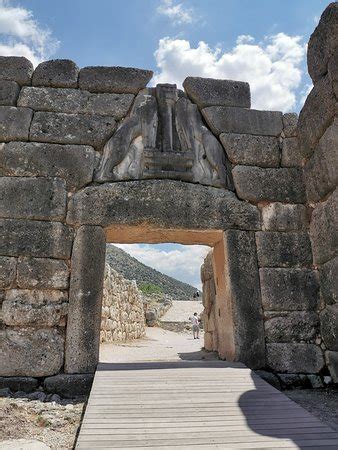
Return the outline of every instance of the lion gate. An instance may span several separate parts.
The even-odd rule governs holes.
[[[338,382],[337,304],[334,278],[337,243],[335,224],[337,132],[337,50],[334,38],[337,25],[337,4],[330,4],[308,43],[308,66],[314,85],[298,118],[295,114],[250,109],[250,91],[248,83],[188,77],[184,83],[185,93],[168,84],[145,88],[153,75],[150,71],[117,67],[87,67],[80,70],[71,60],[55,60],[42,63],[34,70],[30,62],[23,57],[0,57],[0,135],[1,199],[0,286],[2,290],[1,377],[27,377],[27,383],[37,383],[36,378],[58,376],[66,383],[92,377],[98,361],[101,303],[106,243],[167,242],[210,245],[213,249],[212,278],[215,287],[214,324],[218,337],[216,348],[221,358],[243,362],[255,369],[263,368],[282,373],[329,374]]]

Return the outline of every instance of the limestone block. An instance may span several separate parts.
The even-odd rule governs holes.
[[[0,105],[3,106],[16,106],[16,102],[18,98],[20,90],[20,86],[15,81],[7,80],[1,80],[0,78]]]
[[[316,310],[319,303],[319,285],[317,273],[309,269],[292,269],[270,268],[262,268],[258,271],[260,272],[262,303],[265,311],[284,311],[307,310]]]
[[[338,244],[338,213],[337,209],[338,201],[338,190],[334,191],[328,199],[328,200],[317,205],[313,211],[310,226],[310,236],[312,245],[314,264],[322,264],[330,260],[337,254]]]
[[[304,156],[310,156],[315,148],[319,140],[331,123],[333,119],[337,114],[337,102],[333,93],[331,80],[327,74],[326,76],[318,81],[310,92],[300,113],[298,123],[298,135],[300,148]]]
[[[328,351],[325,354],[326,361],[330,372],[330,374],[334,383],[338,383],[338,352]]]
[[[100,186],[88,187],[73,196],[70,200],[67,221],[72,224],[99,224],[103,226],[111,224],[126,224],[125,210],[128,210],[128,225],[138,225],[143,222],[159,228],[202,229],[214,229],[241,228],[253,230],[260,228],[260,220],[257,207],[240,201],[229,191],[215,188],[169,180],[145,180],[105,184]],[[189,214],[183,212],[189,210]],[[175,197],[175,202],[171,201]]]
[[[4,219],[0,219],[0,254],[12,256],[24,256],[47,257],[62,259],[67,259],[70,257],[73,238],[72,229],[61,223],[53,222]]]
[[[0,177],[0,217],[5,218],[48,220],[61,220],[65,217],[66,211],[66,193],[64,181],[59,179],[45,178]]]
[[[321,334],[325,344],[328,349],[334,351],[338,351],[338,304],[333,305],[329,305],[322,311],[320,315],[321,325]]]
[[[61,320],[67,313],[67,306],[68,298],[66,292],[55,290],[27,290],[13,289],[6,291],[5,298],[2,306],[3,320],[6,325],[15,326],[51,327],[59,325]]]
[[[232,171],[236,193],[242,199],[257,203],[263,201],[268,201],[298,203],[303,203],[305,200],[305,187],[303,182],[301,169],[295,168],[263,168],[247,166],[236,166]]]
[[[302,152],[298,143],[298,137],[292,137],[288,138],[284,138],[282,144],[282,150],[281,167],[298,167],[302,166],[304,158],[303,152]]]
[[[79,88],[93,92],[129,93],[136,94],[145,87],[152,77],[153,72],[149,70],[144,70],[135,68],[113,67],[102,67],[99,66],[95,67],[86,67],[80,70],[79,77]]]
[[[292,137],[297,136],[297,129],[298,115],[295,113],[286,113],[284,114],[283,115],[283,133],[284,137]]]
[[[338,119],[335,119],[332,125],[326,130],[312,156],[304,167],[304,179],[306,186],[307,196],[308,202],[318,202],[330,192],[334,189],[338,182]]]
[[[219,136],[228,157],[233,164],[252,165],[262,167],[278,167],[280,160],[280,152],[278,140],[276,137],[266,136],[258,136],[246,134],[223,133]]]
[[[28,108],[19,108],[7,106],[0,106],[0,141],[6,142],[11,141],[16,141],[21,140],[25,141],[28,140],[29,130],[31,122],[33,111]]]
[[[269,231],[294,231],[307,229],[308,221],[306,207],[303,205],[295,204],[271,203],[262,208],[263,229]]]
[[[234,340],[236,348],[236,360],[243,362],[253,369],[265,367],[265,352],[264,331],[262,313],[259,278],[255,240],[254,233],[234,230],[229,230],[224,233],[225,256],[228,273],[226,282],[230,288],[231,306],[234,323],[236,323]]]
[[[16,276],[17,261],[16,258],[10,257],[0,256],[0,288],[6,288],[11,287],[12,284]]]
[[[269,343],[266,345],[267,351],[267,363],[269,367],[275,371],[293,373],[309,373],[311,374],[320,372],[324,365],[324,360],[322,352],[320,348],[313,344],[281,343]]]
[[[18,142],[11,142],[0,147],[0,167],[4,174],[13,176],[50,177],[56,177],[64,179],[69,190],[74,190],[79,188],[92,181],[96,157],[97,154],[91,146],[50,144],[46,143]]]
[[[319,271],[320,275],[320,280],[321,292],[323,299],[326,304],[332,304],[337,303],[338,295],[338,276],[337,278],[338,270],[338,256],[331,260],[321,266]]]
[[[337,2],[332,2],[327,7],[322,14],[318,25],[312,34],[308,43],[307,56],[308,71],[314,83],[315,83],[327,73],[327,65],[330,57],[333,53],[337,45],[338,23],[338,7]]]
[[[77,84],[79,69],[73,61],[65,59],[58,59],[54,60],[45,61],[39,64],[34,71],[32,79],[32,86],[46,86],[63,88],[76,88]]]
[[[287,232],[282,233],[276,232],[257,232],[256,237],[258,261],[260,267],[298,267],[307,266],[312,264],[312,254],[310,240],[307,233]]]
[[[72,270],[70,282],[69,301],[69,311],[67,323],[65,373],[91,373],[95,371],[98,362],[100,331],[102,297],[106,242],[104,232],[101,227],[82,226],[77,231],[73,247],[71,264]]]
[[[116,127],[115,119],[109,116],[66,114],[62,113],[40,112],[35,112],[30,131],[30,139],[40,142],[60,143],[69,144],[80,144],[91,145],[99,149],[102,148],[106,141],[110,138]]]
[[[18,287],[23,288],[59,289],[68,289],[68,282],[69,270],[66,261],[46,258],[42,258],[20,257],[18,262],[17,275],[17,279]]]
[[[232,133],[247,134],[267,136],[278,136],[281,134],[283,126],[282,119],[282,113],[274,111],[265,111],[255,110],[233,107],[212,106],[203,109],[202,113],[207,123],[213,132],[218,136],[222,133]]]
[[[93,380],[93,374],[60,374],[54,376],[45,378],[44,383],[44,390],[51,394],[57,394],[65,398],[73,398],[76,396],[84,396],[89,395]]]
[[[11,80],[16,82],[21,85],[30,85],[31,79],[33,72],[33,65],[29,60],[24,57],[10,56],[0,56],[0,79]]]
[[[183,86],[189,98],[201,108],[212,106],[235,106],[239,107],[250,108],[251,104],[250,87],[248,83],[244,82],[228,80],[207,78],[195,77],[188,77],[183,81]]]
[[[213,334],[210,332],[205,332],[204,335],[204,348],[208,351],[212,351],[213,349]]]
[[[296,312],[288,312],[276,317],[272,317],[265,320],[265,333],[267,342],[275,342],[283,343],[288,342],[313,341],[315,338],[319,330],[319,321],[318,314],[314,312],[308,312],[298,311]]]
[[[19,391],[29,393],[37,389],[39,383],[37,379],[36,378],[28,377],[0,377],[0,389],[9,388],[12,392]]]
[[[328,65],[328,72],[330,79],[332,83],[334,93],[337,100],[338,100],[338,46],[337,46],[333,54],[329,60]]]
[[[0,330],[0,348],[2,349],[0,371],[0,376],[25,376],[40,377],[53,375],[58,373],[63,365],[64,347],[64,338],[57,329],[44,329],[38,330],[28,329],[14,330],[8,328],[4,330]]]
[[[87,91],[82,91],[78,89],[63,89],[31,87],[25,87],[21,90],[18,102],[18,106],[25,106],[37,111],[42,111],[75,114],[90,114],[114,117],[117,121],[126,116],[133,102],[134,94],[112,94],[108,93],[98,94],[91,93]]]

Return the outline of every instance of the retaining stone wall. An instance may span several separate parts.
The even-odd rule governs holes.
[[[138,289],[135,281],[126,280],[106,263],[105,270],[103,292],[102,314],[100,342],[114,342],[131,340],[141,338],[145,333],[145,317],[142,296]]]

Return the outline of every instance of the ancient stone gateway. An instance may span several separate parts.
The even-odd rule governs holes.
[[[153,73],[144,70],[115,67],[88,67],[80,70],[69,59],[43,62],[34,71],[30,62],[20,57],[0,57],[0,133],[1,201],[0,282],[2,291],[1,376],[48,377],[63,373],[75,377],[94,373],[98,360],[101,303],[106,242],[175,242],[185,244],[206,244],[213,247],[212,270],[203,275],[205,281],[212,280],[215,293],[209,324],[217,331],[217,343],[212,343],[222,359],[245,362],[249,367],[289,373],[330,374],[338,382],[337,300],[334,281],[337,247],[335,202],[337,139],[337,51],[331,38],[337,23],[337,4],[330,4],[309,42],[308,63],[314,86],[297,121],[296,115],[250,109],[250,91],[248,83],[188,77],[184,83],[185,93],[171,84],[145,88]]]

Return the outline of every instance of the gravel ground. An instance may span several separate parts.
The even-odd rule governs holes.
[[[54,402],[43,402],[36,400],[30,400],[26,398],[0,398],[0,450],[1,448],[1,442],[10,439],[34,439],[42,442],[54,450],[64,450],[72,449],[78,428],[80,424],[84,405],[83,401],[78,403],[61,404]]]

